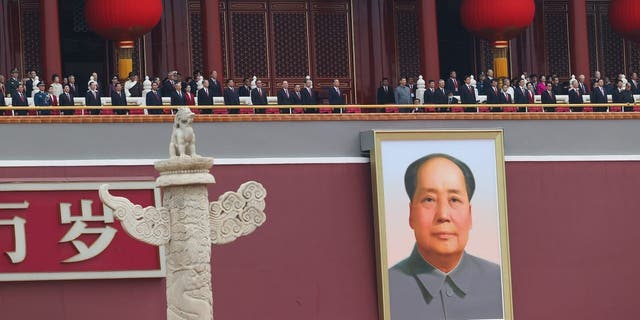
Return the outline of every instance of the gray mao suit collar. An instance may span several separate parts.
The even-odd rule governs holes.
[[[415,246],[409,258],[410,267],[415,275],[423,286],[423,287],[432,297],[436,296],[447,280],[452,286],[458,290],[460,295],[464,295],[468,294],[473,274],[466,257],[468,253],[464,252],[462,257],[457,267],[448,274],[446,274],[425,261],[418,251],[417,246]]]

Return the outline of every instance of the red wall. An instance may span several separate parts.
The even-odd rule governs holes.
[[[253,234],[231,244],[213,248],[214,313],[217,319],[249,320],[262,319],[284,320],[377,319],[375,260],[369,164],[331,165],[283,165],[217,166],[213,172],[218,183],[210,188],[211,199],[249,179],[261,181],[268,190],[267,205],[268,221]],[[640,207],[635,196],[640,169],[639,162],[519,162],[507,164],[507,174],[514,306],[516,319],[632,319],[640,316],[634,305],[634,284],[638,282],[637,270],[640,260],[635,253],[640,234],[635,230],[640,223]],[[164,281],[157,279],[140,280],[103,280],[0,283],[0,308],[3,319],[164,319]],[[30,177],[70,178],[101,175],[107,177],[147,177],[155,175],[151,167],[78,168],[0,168],[0,177],[15,181]]]

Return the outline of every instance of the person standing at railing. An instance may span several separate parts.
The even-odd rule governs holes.
[[[89,84],[89,90],[86,92],[85,97],[85,105],[88,106],[102,106],[101,100],[101,96],[98,90],[97,89],[97,82],[93,81],[92,80]],[[97,115],[101,114],[100,109],[88,109],[89,114],[93,115]]]
[[[528,104],[535,104],[535,95],[534,88],[535,88],[532,82],[528,82],[530,83],[527,83],[527,94]],[[531,107],[527,107],[527,112],[543,112],[543,111],[542,107],[534,106],[529,106]]]
[[[191,85],[187,85],[185,88],[184,97],[185,105],[188,106],[194,106],[196,105],[196,101],[194,93],[192,91],[192,87]],[[199,110],[195,110],[194,108],[195,112],[194,110],[195,113],[199,113]]]
[[[152,84],[151,91],[147,93],[146,97],[145,98],[146,106],[154,107],[155,106],[163,106],[161,94],[158,92],[159,83],[154,81]],[[164,110],[157,108],[159,109],[147,109],[147,113],[150,114],[162,114]]]
[[[435,92],[434,97],[434,104],[440,105],[444,105],[448,104],[448,95],[445,88],[445,81],[441,78],[438,82],[438,87]],[[451,110],[447,107],[440,107],[435,109],[438,112],[448,112]]]
[[[171,99],[171,105],[174,106],[182,106],[186,105],[186,103],[184,95],[182,88],[182,83],[177,81],[174,85],[174,90],[172,91],[170,95]],[[175,113],[178,109],[172,109]]]
[[[485,103],[491,105],[500,104],[500,98],[499,98],[501,93],[497,86],[498,86],[498,82],[495,78],[489,81],[489,85],[485,91],[487,99]],[[481,112],[486,112],[490,111],[494,112],[500,110],[500,108],[494,107],[488,108],[490,107],[480,107],[479,110]]]
[[[299,84],[295,84],[294,87],[293,93],[291,95],[291,104],[295,106],[298,105],[296,106],[302,105],[302,96],[301,92],[303,87]],[[304,113],[304,109],[302,108],[293,108],[291,113],[298,114]]]
[[[235,87],[235,83],[233,79],[228,79],[226,83],[226,86],[224,90],[224,104],[227,105],[234,105],[232,106],[240,105],[240,101],[238,93],[238,91]],[[231,109],[230,108],[229,113],[234,114],[238,114],[240,110],[236,109]]]
[[[625,98],[629,104],[635,104],[635,100],[633,96],[633,91],[632,84],[628,81],[625,85],[625,95],[624,93]],[[625,107],[624,110],[626,112],[636,111],[640,111],[640,110],[636,110],[636,107]]]
[[[12,106],[17,107],[27,107],[28,105],[28,100],[24,92],[24,85],[22,84],[18,84],[16,88],[16,90],[12,96]],[[27,115],[29,111],[25,110],[15,110],[14,113],[16,115]]]
[[[262,87],[263,85],[261,80],[257,80],[256,83],[256,88],[252,89],[250,95],[251,95],[251,99],[252,105],[259,106],[267,105],[268,103],[267,99],[267,95],[263,88]],[[262,108],[256,108],[255,113],[259,114],[263,114],[267,111],[266,110]],[[273,113],[275,112],[271,112],[269,113]]]
[[[211,91],[210,84],[209,80],[203,80],[202,85],[204,86],[197,92],[198,104],[198,105],[203,106],[214,106],[213,92]],[[210,114],[212,113],[212,109],[201,109],[201,113],[204,114]]]
[[[446,88],[447,94],[450,92],[454,94],[452,95],[460,95],[459,91],[460,83],[457,79],[457,75],[455,70],[454,70],[450,72],[450,77],[446,81],[445,90]]]
[[[58,100],[59,95],[56,95],[56,93],[54,90],[54,86],[52,85],[50,85],[48,91],[50,102],[52,107],[56,107],[59,106],[59,98]],[[51,110],[51,114],[59,115],[59,111],[57,110]]]
[[[556,96],[554,92],[553,91],[553,85],[551,82],[547,82],[546,85],[546,90],[541,93],[541,101],[543,105],[549,105],[553,104],[553,105],[557,104]],[[554,112],[559,111],[560,113],[560,110],[556,110],[556,108],[550,107],[543,107],[545,112]],[[568,111],[568,108],[563,108],[564,112]]]
[[[63,87],[63,92],[59,97],[59,105],[63,107],[74,106],[74,102],[72,94],[70,92],[70,85],[68,84]],[[61,114],[66,115],[72,115],[76,112],[72,109],[67,109],[69,110],[61,110]]]
[[[525,81],[524,79],[520,79],[517,84],[518,84],[516,88],[514,88],[514,100],[515,104],[527,104],[528,100],[526,90]],[[520,112],[524,112],[525,108],[523,107],[519,107],[518,110]]]
[[[395,102],[394,91],[392,87],[390,87],[389,80],[388,78],[384,78],[383,77],[381,86],[377,89],[376,102],[378,105],[391,104],[395,104]]]
[[[329,103],[331,105],[346,105],[345,99],[340,89],[340,83],[338,79],[334,79],[331,87],[326,90],[328,91]],[[343,109],[343,112],[348,113],[360,113],[360,108],[354,108],[352,107],[350,108]],[[329,113],[336,112],[336,113],[340,111],[340,109],[321,108],[320,113]]]
[[[508,105],[512,105],[508,107],[504,106],[499,112],[516,112],[518,108],[512,107],[514,102],[512,97],[509,93],[509,89],[511,88],[507,83],[503,84],[502,92],[499,98],[499,103],[501,104]]]
[[[123,91],[123,87],[121,83],[117,82],[114,86],[113,92],[111,94],[111,102],[112,106],[127,106],[127,101],[125,92]],[[114,109],[114,112],[119,115],[125,115],[129,113],[129,110],[125,109]]]
[[[35,93],[33,100],[34,106],[39,107],[49,107],[51,106],[51,102],[50,95],[46,92],[45,91],[45,85],[44,81],[40,81],[38,84],[38,89],[39,91]],[[46,110],[37,110],[38,114],[41,115],[49,115],[51,114],[51,110],[47,108]]]
[[[68,78],[70,89],[70,94],[75,97],[78,96],[79,91],[78,90],[75,77],[74,75],[69,75]]]
[[[304,85],[305,83],[305,88],[301,89],[302,103],[304,105],[317,105],[318,103],[317,97],[317,93],[313,88],[313,83],[310,79],[306,79]],[[305,108],[305,113],[317,113],[318,109],[314,108],[307,108],[306,110]]]
[[[584,102],[583,101],[579,86],[579,82],[577,80],[573,80],[571,83],[571,88],[570,88],[568,93],[569,97],[569,104],[581,104]],[[581,107],[572,107],[569,109],[573,112],[582,112],[583,108]]]
[[[604,104],[608,103],[607,95],[603,87],[605,82],[601,79],[598,79],[593,85],[593,89],[589,99],[592,104]],[[593,111],[600,112],[606,112],[608,107],[595,107]]]
[[[277,101],[278,105],[293,105],[292,100],[291,93],[289,90],[289,86],[288,81],[282,81],[281,86],[282,87],[277,93]],[[285,109],[286,108],[281,108],[280,111],[282,113],[289,113],[289,110]]]
[[[238,93],[239,97],[250,97],[251,95],[251,80],[248,78],[244,78],[243,81],[243,85],[238,89]]]
[[[209,91],[211,91],[212,96],[215,97],[222,97],[223,95],[222,85],[218,79],[217,78],[217,71],[213,70],[215,71],[211,71],[210,77],[208,81],[209,83]]]
[[[578,87],[580,95],[588,95],[590,94],[590,90],[588,86],[586,85],[585,81],[585,76],[581,74],[578,78]]]
[[[399,85],[395,89],[395,103],[398,105],[409,105],[413,103],[413,98],[412,100],[410,90],[407,85],[407,81],[404,77],[400,79]],[[405,113],[411,112],[412,108],[402,108],[398,111]]]
[[[423,104],[425,105],[424,110],[424,111],[429,112],[435,112],[436,110],[434,106],[435,102],[435,93],[436,95],[435,81],[433,80],[429,80],[428,83],[428,87],[425,91],[423,97]]]
[[[459,89],[461,104],[477,104],[477,100],[474,89],[471,85],[471,79],[468,74],[464,79],[465,84]],[[472,107],[465,107],[463,108],[453,107],[451,112],[476,112],[478,108]]]

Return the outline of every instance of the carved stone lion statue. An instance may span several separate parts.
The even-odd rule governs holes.
[[[195,116],[195,114],[187,107],[180,107],[175,117],[173,130],[170,145],[170,155],[172,158],[179,157],[197,157],[195,143],[196,140],[194,131],[191,125]]]

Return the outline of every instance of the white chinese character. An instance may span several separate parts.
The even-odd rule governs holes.
[[[25,260],[26,254],[26,241],[25,228],[26,220],[18,216],[14,216],[13,219],[0,220],[0,225],[10,226],[14,226],[14,233],[15,249],[14,251],[6,252],[13,264],[17,264]],[[0,209],[26,209],[29,207],[29,203],[26,200],[22,203],[0,203]]]
[[[62,224],[68,224],[74,222],[73,226],[63,237],[59,242],[67,242],[71,241],[79,253],[76,255],[63,261],[66,263],[77,262],[91,259],[104,251],[112,241],[117,231],[116,229],[109,226],[98,228],[88,228],[86,222],[100,221],[106,223],[114,223],[113,212],[105,208],[104,212],[104,216],[92,216],[92,211],[91,207],[93,200],[82,200],[81,201],[81,216],[72,216],[70,211],[71,203],[60,203],[60,212]],[[99,234],[99,237],[89,246],[79,240],[75,240],[83,234]]]

